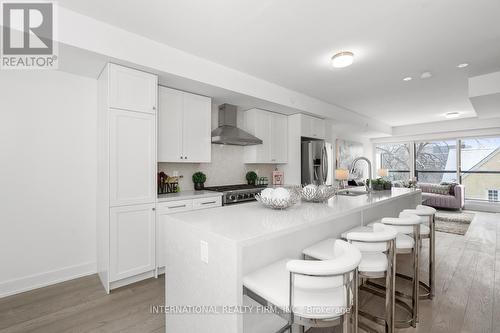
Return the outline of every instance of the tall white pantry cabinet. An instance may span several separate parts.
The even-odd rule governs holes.
[[[157,137],[156,133],[158,80],[156,75],[108,63],[98,79],[98,120],[97,129],[98,133],[97,184],[97,268],[99,276],[107,292],[115,288],[155,275],[155,219],[157,152]]]

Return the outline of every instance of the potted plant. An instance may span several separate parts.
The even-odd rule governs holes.
[[[385,180],[384,183],[384,190],[391,190],[392,186],[392,182],[388,180]]]
[[[381,178],[377,178],[379,179],[373,179],[370,181],[372,186],[372,188],[375,192],[376,191],[384,190],[384,185],[385,181]]]
[[[206,180],[206,175],[202,172],[199,171],[199,172],[194,173],[192,176],[192,180],[194,184],[194,189],[197,190],[203,190],[204,188],[204,184]]]
[[[257,174],[254,171],[250,171],[246,173],[246,179],[249,185],[255,185],[256,181],[257,177],[258,178]]]

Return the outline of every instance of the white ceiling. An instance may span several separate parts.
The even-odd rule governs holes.
[[[394,126],[443,120],[446,112],[459,111],[469,118],[476,115],[468,99],[468,77],[500,70],[500,0],[360,0],[356,1],[254,0],[161,0],[143,1],[121,0],[59,0],[59,5],[224,65],[377,119]],[[329,66],[330,55],[342,50],[352,50],[356,56],[354,66],[342,69],[334,69]],[[434,75],[431,79],[421,80],[417,77],[424,71],[431,71]],[[456,69],[456,64],[466,62],[472,64],[464,69]],[[414,80],[407,82],[401,81],[404,76],[414,76]]]

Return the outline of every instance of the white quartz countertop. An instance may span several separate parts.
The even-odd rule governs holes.
[[[169,217],[177,222],[187,223],[191,226],[201,231],[215,234],[238,243],[244,243],[285,233],[303,228],[316,223],[320,223],[392,201],[403,196],[410,196],[420,193],[420,189],[394,188],[389,191],[378,191],[353,197],[347,196],[337,196],[326,203],[316,203],[300,202],[285,210],[273,210],[265,207],[257,202],[237,204],[205,210],[201,210],[175,214]]]
[[[181,200],[188,199],[192,199],[212,197],[217,197],[222,196],[222,192],[208,191],[203,190],[199,191],[195,191],[194,190],[190,191],[183,191],[176,193],[160,194],[157,198],[157,202],[163,202]]]

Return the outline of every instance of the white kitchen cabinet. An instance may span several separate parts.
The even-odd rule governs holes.
[[[180,212],[219,207],[222,205],[222,196],[211,196],[202,198],[161,202],[157,204],[157,211],[156,222],[157,234],[156,245],[157,243],[156,256],[157,259],[156,264],[162,274],[165,266],[165,241],[166,237],[165,232],[165,217],[171,214]]]
[[[131,204],[138,204],[155,202],[156,196],[156,126],[155,115],[151,114],[111,109],[109,113],[109,155],[110,207]]]
[[[155,203],[150,204],[115,207],[110,209],[110,282],[116,281],[150,271],[155,270]]]
[[[183,148],[182,144],[183,128],[183,112],[184,94],[180,91],[163,87],[159,87],[159,97],[158,102],[159,106],[158,119],[158,162],[178,162],[183,161]]]
[[[323,119],[318,118],[306,115],[301,115],[301,136],[310,138],[325,139],[325,124]]]
[[[182,135],[184,160],[188,162],[211,162],[211,99],[207,97],[192,94],[184,93],[183,122],[183,137]]]
[[[157,94],[158,84],[156,75],[114,64],[109,64],[109,107],[118,109],[149,113],[156,113],[157,105]]]
[[[288,142],[288,117],[284,115],[278,114],[273,114],[271,121],[271,163],[288,163],[288,148],[287,150]]]
[[[154,276],[155,272],[155,218],[157,157],[156,136],[157,78],[153,75],[109,63],[98,78],[97,165],[97,270],[102,283],[108,293],[115,288]]]
[[[265,163],[280,164],[287,163],[287,147],[288,143],[287,139],[288,125],[288,121],[287,116],[263,110],[256,109],[252,109],[244,112],[244,129],[250,133],[263,141],[263,143],[259,145],[245,146],[245,163]]]
[[[211,99],[207,97],[188,93],[164,87],[159,87],[159,104],[158,127],[159,136],[158,147],[158,161],[163,162],[181,162],[194,163],[211,162]]]

